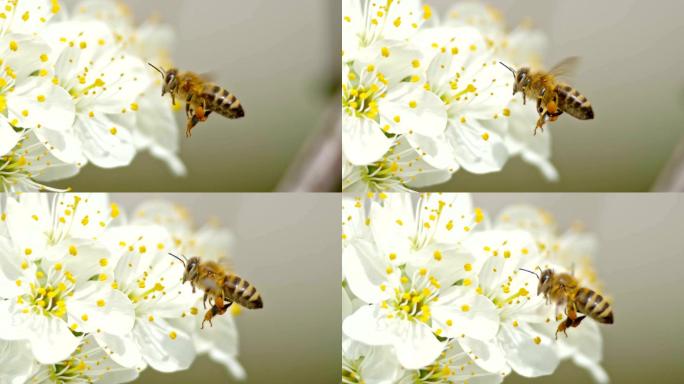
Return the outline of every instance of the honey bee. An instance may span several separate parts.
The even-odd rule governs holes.
[[[580,287],[578,280],[572,274],[566,273],[558,273],[550,269],[541,270],[538,266],[541,276],[532,271],[521,269],[526,272],[533,274],[537,277],[539,281],[537,291],[538,295],[543,293],[548,303],[552,302],[561,307],[565,306],[566,319],[561,322],[558,327],[556,333],[556,339],[559,332],[563,332],[567,336],[566,328],[573,327],[578,327],[584,318],[589,317],[600,323],[609,324],[613,324],[613,311],[611,305],[599,294],[590,288]],[[578,312],[584,315],[577,316]]]
[[[183,283],[189,281],[195,294],[196,286],[204,291],[203,302],[205,310],[208,300],[211,307],[205,314],[201,327],[203,329],[206,321],[213,327],[212,320],[214,316],[224,314],[231,305],[236,302],[243,307],[250,309],[258,309],[263,307],[263,302],[260,294],[252,284],[235,274],[230,273],[219,263],[212,261],[201,261],[199,257],[193,257],[188,260],[183,255],[183,260],[174,254],[168,253],[183,263],[184,267]]]
[[[579,61],[576,57],[571,57],[562,61],[547,72],[542,70],[532,70],[528,67],[523,67],[516,71],[502,62],[500,63],[513,73],[514,79],[513,95],[522,91],[524,105],[527,97],[537,100],[537,111],[539,115],[534,131],[535,136],[538,128],[542,130],[546,120],[555,121],[564,112],[580,120],[589,120],[594,118],[594,113],[591,104],[585,96],[569,85],[558,81],[556,78],[572,71]]]
[[[167,93],[171,94],[174,105],[177,96],[185,99],[185,108],[187,120],[186,129],[186,137],[191,137],[191,131],[198,122],[206,121],[210,114],[214,112],[230,119],[244,118],[244,110],[238,98],[225,89],[206,80],[201,76],[189,71],[180,72],[177,68],[172,68],[166,71],[149,63],[147,63],[161,74],[164,82],[161,95],[163,96]]]

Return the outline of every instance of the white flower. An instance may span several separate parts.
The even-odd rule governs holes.
[[[78,173],[81,165],[72,163],[65,163],[55,157],[32,131],[22,133],[17,145],[9,151],[0,155],[0,189],[11,192],[24,192],[48,190],[53,191],[59,190],[47,186],[42,183],[70,177]]]
[[[363,165],[377,161],[391,147],[393,140],[388,135],[406,134],[413,131],[427,135],[437,134],[444,129],[446,122],[446,112],[440,100],[417,84],[403,81],[407,77],[412,77],[417,70],[411,63],[420,59],[420,53],[404,44],[385,41],[378,41],[363,50],[352,64],[343,66],[343,94],[342,98],[343,114],[343,153],[352,164]]]
[[[107,25],[100,22],[69,21],[51,24],[46,30],[45,35],[54,50],[55,60],[54,80],[73,97],[76,108],[76,116],[72,132],[62,132],[65,138],[75,135],[81,144],[79,149],[86,158],[97,166],[108,168],[129,165],[136,153],[132,137],[134,121],[120,116],[136,112],[135,102],[138,96],[150,83],[144,64],[141,60],[122,51],[121,47],[116,45],[115,36]]]
[[[492,303],[476,294],[472,286],[472,258],[457,245],[477,219],[467,212],[469,201],[459,196],[429,197],[420,201],[414,214],[409,195],[391,195],[381,204],[373,202],[369,218],[376,244],[361,238],[349,243],[343,252],[343,270],[351,291],[368,305],[360,308],[343,321],[343,331],[350,338],[371,345],[390,345],[394,347],[398,360],[405,368],[417,369],[432,363],[442,352],[444,345],[437,337],[471,337],[488,341],[496,332],[495,309]]]
[[[86,200],[57,199],[53,206],[53,214],[45,209],[46,205],[35,195],[25,195],[20,203],[11,198],[7,198],[7,219],[10,239],[0,238],[2,264],[0,280],[2,295],[7,300],[0,302],[4,316],[0,318],[0,338],[12,340],[29,340],[34,357],[43,364],[55,363],[68,357],[80,343],[80,337],[75,335],[72,330],[91,332],[98,330],[118,334],[129,332],[133,325],[133,308],[129,306],[125,297],[112,289],[102,281],[109,270],[102,266],[102,260],[109,260],[110,254],[105,248],[91,239],[74,237],[70,227],[74,226],[73,217],[87,209],[87,204],[80,206],[80,201]]]
[[[229,252],[233,248],[234,238],[231,232],[227,229],[211,223],[196,229],[186,208],[163,200],[153,200],[145,202],[135,209],[133,223],[140,224],[153,224],[162,225],[169,229],[174,241],[174,252],[184,255],[201,256],[202,260],[209,260],[225,262],[229,260]],[[247,375],[237,359],[239,341],[237,328],[232,315],[240,314],[240,306],[234,303],[229,313],[214,321],[213,326],[200,329],[203,318],[203,311],[204,307],[201,300],[197,300],[191,309],[194,315],[199,311],[199,315],[190,317],[187,321],[177,321],[173,323],[185,328],[192,336],[197,353],[208,353],[211,358],[225,366],[232,376],[238,379],[244,379]]]
[[[411,37],[423,23],[431,17],[431,9],[427,5],[421,6],[421,0],[389,1],[351,0],[342,0],[342,38],[343,62],[349,62],[355,60],[360,50],[380,40],[403,41]]]
[[[561,235],[552,215],[545,211],[529,206],[522,205],[508,207],[501,212],[497,219],[496,224],[497,228],[520,229],[525,229],[532,233],[540,249],[544,250],[543,255],[551,262],[568,271],[574,271],[574,275],[579,279],[582,285],[601,291],[603,286],[598,279],[593,263],[597,248],[597,240],[593,235],[574,228]],[[586,368],[598,383],[608,382],[608,375],[600,365],[602,358],[602,338],[598,324],[591,318],[584,320],[581,326],[573,329],[568,334],[567,338],[558,338],[559,355],[563,359],[572,359],[579,366]]]
[[[104,332],[94,335],[98,344],[109,353],[112,359],[122,366],[141,369],[148,364],[158,371],[170,372],[188,368],[194,359],[195,351],[190,335],[179,327],[173,325],[170,320],[197,314],[197,309],[192,310],[192,304],[197,301],[199,294],[193,294],[189,286],[182,283],[183,266],[167,254],[173,245],[171,237],[163,227],[153,226],[125,225],[113,228],[106,233],[103,240],[116,258],[112,279],[108,280],[114,290],[123,294],[130,305],[134,308],[135,324],[131,332],[124,335]]]
[[[597,323],[589,319],[567,333],[569,337],[556,339],[557,322],[563,319],[563,309],[536,292],[538,278],[530,271],[539,268],[567,272],[570,264],[580,266],[576,276],[582,285],[597,286],[596,277],[591,260],[597,244],[593,237],[575,229],[560,237],[552,217],[545,211],[525,206],[515,206],[505,209],[492,223],[480,209],[473,209],[468,196],[449,194],[424,194],[415,206],[409,194],[381,194],[365,198],[344,198],[342,206],[342,249],[343,382],[412,383],[501,382],[512,370],[525,378],[552,374],[562,359],[572,359],[578,365],[587,369],[598,383],[608,382],[608,376],[601,366],[602,342]]]
[[[483,261],[478,274],[478,293],[487,298],[496,305],[500,325],[495,339],[487,342],[461,343],[473,357],[477,356],[476,362],[482,367],[493,372],[510,367],[522,376],[531,377],[551,374],[557,367],[559,360],[554,341],[555,316],[553,307],[548,305],[543,297],[535,295],[537,280],[532,274],[519,271],[520,268],[533,269],[540,259],[534,239],[527,232],[490,230],[477,233],[467,240],[467,246],[477,260]]]
[[[479,367],[465,352],[457,342],[453,341],[449,341],[444,351],[436,361],[423,369],[411,371],[398,383],[402,384],[423,383],[473,383],[492,384],[501,383],[503,379],[510,371],[506,370],[502,372],[490,372]]]
[[[31,34],[41,30],[52,17],[59,12],[61,8],[57,0],[36,0],[26,1],[5,0],[0,1],[3,17],[0,18],[0,34],[12,33]]]
[[[40,365],[37,370],[27,381],[31,383],[51,383],[60,384],[65,382],[84,383],[100,382],[107,383],[123,383],[132,381],[138,377],[138,373],[135,369],[125,368],[115,363],[107,354],[104,350],[100,349],[94,341],[92,337],[86,337],[75,351],[73,355],[61,361],[54,364]]]
[[[177,123],[173,114],[174,109],[167,98],[160,97],[162,83],[158,72],[147,66],[146,74],[150,81],[149,85],[139,96],[133,107],[137,113],[125,114],[126,118],[132,120],[128,125],[132,127],[133,141],[138,151],[148,149],[152,155],[164,161],[176,175],[185,175],[186,169],[178,155],[180,137]],[[133,15],[124,3],[107,0],[89,0],[80,2],[77,6],[73,20],[86,21],[100,20],[107,23],[111,28],[127,52],[155,65],[167,68],[171,66],[170,57],[171,48],[175,39],[173,31],[170,27],[151,20],[137,27],[134,24]]]
[[[458,28],[440,27],[419,32],[414,41],[421,47],[426,67],[425,86],[438,96],[445,105],[448,115],[448,126],[440,136],[424,136],[419,133],[406,136],[424,154],[423,158],[431,164],[454,172],[462,167],[472,173],[486,173],[500,171],[508,158],[503,139],[507,126],[507,117],[511,113],[506,107],[512,96],[507,82],[510,78],[510,73],[496,62],[494,52],[477,30],[468,27]]]
[[[368,192],[405,192],[413,189],[441,183],[448,181],[452,175],[449,171],[436,168],[429,164],[410,146],[405,138],[401,138],[394,144],[380,160],[372,164],[355,166],[344,159],[346,165],[343,169],[343,179],[342,183],[343,191],[347,192],[364,194]]]
[[[343,335],[342,348],[342,383],[347,384],[392,384],[398,382],[404,371],[396,359],[391,347],[381,346],[369,346],[350,339]]]

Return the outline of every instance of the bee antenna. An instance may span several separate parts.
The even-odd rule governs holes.
[[[171,253],[168,254],[182,262],[184,267],[186,266],[186,260],[184,260],[185,258],[185,256],[181,256],[184,258],[182,259],[175,255]]]
[[[503,62],[500,61],[498,62],[506,68],[513,73],[514,77],[515,75],[515,70],[503,63]]]
[[[162,79],[163,78],[166,76],[164,70],[159,68],[148,62],[148,66],[149,65],[156,70],[162,75]]]
[[[534,272],[526,269],[520,268],[520,270],[530,273],[534,275],[539,279],[540,279],[539,276],[540,275],[538,275]]]

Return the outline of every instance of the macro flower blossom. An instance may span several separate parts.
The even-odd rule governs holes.
[[[433,16],[430,7],[417,0],[377,2],[366,0],[347,0],[342,3],[343,52],[342,57],[342,72],[343,190],[349,192],[391,192],[425,188],[445,182],[461,169],[476,174],[500,172],[511,157],[520,156],[527,162],[537,167],[548,180],[558,180],[558,174],[551,162],[550,135],[531,135],[537,116],[533,106],[522,106],[520,95],[512,96],[513,79],[510,72],[498,63],[539,66],[546,41],[544,34],[523,26],[509,32],[501,16],[491,7],[463,2],[457,3],[442,21]],[[403,141],[411,148],[401,157],[412,164],[421,164],[404,173],[398,166],[392,166],[395,149]]]
[[[163,200],[150,200],[137,207],[133,214],[132,222],[138,224],[153,224],[165,226],[169,231],[173,241],[174,251],[182,255],[194,256],[201,255],[203,260],[209,260],[226,263],[230,261],[230,252],[234,245],[234,236],[228,229],[210,222],[197,229],[186,208]],[[198,354],[207,353],[211,359],[224,365],[230,374],[237,379],[244,379],[247,375],[237,359],[239,335],[233,316],[240,314],[240,306],[234,303],[231,307],[230,311],[211,327],[200,330],[201,323],[203,318],[204,308],[200,299],[196,297],[190,310],[191,316],[183,316],[179,319],[174,319],[172,323],[184,329],[191,337],[195,348]]]
[[[148,367],[163,372],[172,372],[189,368],[198,353],[205,353],[228,369],[235,378],[244,379],[247,374],[238,361],[238,331],[232,317],[241,311],[237,305],[210,328],[199,331],[204,312],[201,305],[202,291],[193,293],[189,284],[183,284],[183,265],[168,254],[186,252],[217,260],[228,256],[233,239],[229,230],[211,223],[195,229],[188,211],[162,201],[146,201],[130,217],[104,194],[44,194],[27,193],[17,196],[1,196],[0,205],[0,358],[14,363],[0,368],[0,381],[13,383],[44,382],[128,382]]]
[[[149,149],[152,154],[166,162],[176,175],[185,174],[185,167],[178,157],[178,134],[172,108],[167,101],[159,96],[159,80],[143,60],[159,60],[161,53],[169,50],[169,30],[149,23],[137,30],[133,27],[130,15],[126,15],[129,24],[121,23],[122,17],[102,17],[104,10],[121,7],[114,1],[87,0],[80,3],[77,12],[70,13],[56,0],[5,0],[0,20],[0,117],[0,184],[3,190],[12,191],[55,190],[45,184],[76,175],[87,164],[108,168],[129,166],[138,151]],[[94,13],[86,13],[83,9],[92,9]]]
[[[576,275],[582,281],[597,278],[585,253],[595,249],[591,237],[573,231],[559,238],[550,215],[542,211],[527,207],[510,207],[493,219],[479,208],[474,208],[469,195],[449,194],[423,194],[418,197],[410,194],[379,193],[371,196],[343,198],[342,208],[342,327],[343,383],[479,382],[500,384],[512,371],[527,378],[553,374],[562,359],[573,359],[576,364],[589,370],[597,382],[607,382],[607,375],[600,365],[602,343],[596,322],[567,331],[569,336],[555,337],[558,321],[563,320],[562,309],[536,293],[538,277],[521,269],[530,270],[552,268],[557,271],[569,271],[565,264],[582,262],[584,271]]]

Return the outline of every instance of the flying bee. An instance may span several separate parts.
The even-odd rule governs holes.
[[[208,81],[201,76],[189,71],[182,72],[175,68],[165,70],[148,63],[153,68],[159,72],[163,78],[162,97],[167,93],[171,94],[174,105],[177,96],[186,100],[185,108],[187,121],[186,128],[186,137],[191,137],[191,131],[198,122],[206,121],[210,114],[214,112],[230,119],[244,118],[244,110],[238,98],[222,87]]]
[[[534,135],[540,128],[543,132],[543,127],[547,119],[551,121],[556,121],[563,111],[580,120],[589,120],[594,118],[594,113],[591,104],[585,96],[569,85],[558,81],[556,78],[572,71],[579,61],[576,57],[570,57],[562,61],[547,72],[542,70],[533,70],[528,67],[522,67],[516,71],[502,62],[499,62],[514,74],[514,82],[513,93],[522,92],[524,105],[527,97],[537,100],[537,111],[539,115],[534,131]]]
[[[535,272],[520,268],[521,270],[535,275],[538,279],[537,295],[543,293],[548,303],[552,302],[561,307],[565,306],[566,319],[561,322],[558,327],[556,333],[556,339],[558,333],[562,332],[567,336],[566,328],[573,327],[578,327],[584,318],[589,317],[600,323],[609,324],[613,324],[613,313],[611,305],[599,294],[590,288],[581,287],[578,281],[572,274],[555,272],[551,269],[542,270],[538,267],[542,275],[537,275]],[[577,316],[578,312],[584,315]]]
[[[258,309],[263,307],[263,302],[260,294],[252,284],[235,274],[230,273],[220,263],[212,261],[201,261],[199,257],[193,257],[188,260],[183,255],[183,260],[174,254],[168,253],[183,263],[184,267],[183,283],[189,281],[195,294],[196,286],[204,291],[203,302],[205,310],[208,300],[211,307],[205,314],[201,327],[203,329],[206,321],[213,327],[212,320],[214,316],[224,314],[231,305],[236,302],[243,307],[250,309]]]

